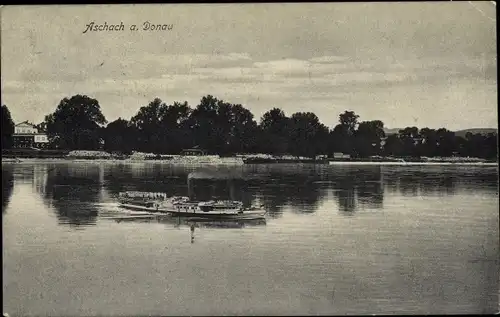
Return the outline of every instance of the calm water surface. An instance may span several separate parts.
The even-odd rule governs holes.
[[[193,167],[179,167],[150,163],[65,163],[2,164],[3,276],[3,310],[13,316],[42,315],[61,316],[106,315],[206,315],[391,314],[492,313],[498,311],[499,267],[499,228],[497,167],[447,166],[327,166],[268,165],[219,168],[219,175],[231,175],[223,179],[201,179],[205,172]],[[197,223],[192,240],[188,222],[169,218],[150,220],[118,221],[127,213],[116,204],[116,195],[123,190],[158,191],[200,199],[218,198],[242,200],[245,204],[263,203],[269,211],[266,221],[255,223]]]

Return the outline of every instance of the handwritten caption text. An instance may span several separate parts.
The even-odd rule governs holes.
[[[146,21],[141,24],[132,24],[129,26],[125,26],[124,22],[120,22],[120,24],[109,24],[105,21],[104,24],[96,24],[95,22],[91,22],[85,26],[83,33],[92,32],[118,31],[123,31],[127,30],[132,31],[169,31],[173,29],[173,24],[157,23],[153,23]]]

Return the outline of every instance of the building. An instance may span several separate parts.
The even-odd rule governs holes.
[[[181,151],[181,155],[186,156],[203,156],[207,154],[205,150],[200,149],[199,146],[195,146],[195,147],[189,149],[185,149]]]
[[[345,154],[341,152],[336,152],[334,153],[333,154],[333,158],[340,159],[340,158],[344,159],[348,159],[350,158],[350,154]]]
[[[25,121],[15,125],[15,128],[13,136],[13,144],[14,148],[46,148],[49,142],[47,135],[43,131],[39,131],[37,127],[27,121]]]

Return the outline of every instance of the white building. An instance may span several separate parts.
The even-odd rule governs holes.
[[[47,136],[44,132],[39,130],[36,126],[26,121],[20,123],[15,125],[15,131],[14,129],[13,139],[14,147],[19,148],[44,148],[48,145],[49,141]]]

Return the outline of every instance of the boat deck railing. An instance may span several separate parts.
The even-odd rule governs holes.
[[[119,193],[119,198],[132,198],[153,199],[159,199],[164,200],[168,198],[168,196],[166,193],[154,192],[123,192]]]

